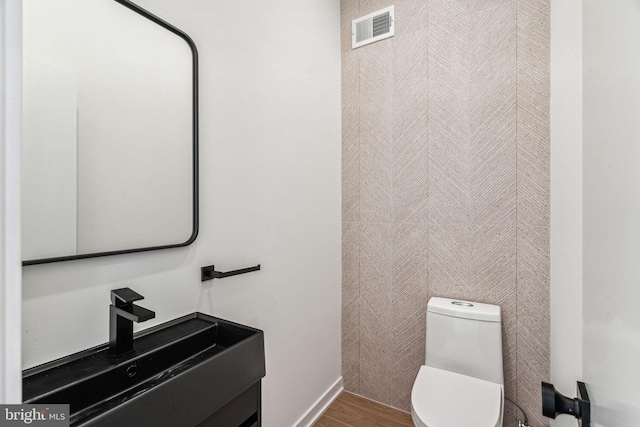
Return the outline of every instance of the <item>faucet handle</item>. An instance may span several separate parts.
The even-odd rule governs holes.
[[[113,305],[117,307],[121,307],[127,305],[131,305],[133,302],[144,299],[144,297],[136,292],[129,288],[119,288],[111,291],[111,300]]]

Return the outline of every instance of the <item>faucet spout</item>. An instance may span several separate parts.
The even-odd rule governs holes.
[[[122,317],[133,322],[139,323],[148,320],[155,318],[155,312],[152,311],[134,304],[120,307],[110,306],[113,308],[117,315]]]
[[[143,299],[143,296],[128,288],[111,290],[110,323],[110,327],[109,350],[110,354],[117,357],[133,350],[133,322],[139,323],[151,319],[155,317],[155,312],[133,304],[133,302]]]

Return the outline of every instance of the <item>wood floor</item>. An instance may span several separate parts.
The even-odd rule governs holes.
[[[410,414],[398,410],[372,401],[347,392],[342,392],[338,398],[334,401],[314,425],[314,427],[414,427]]]

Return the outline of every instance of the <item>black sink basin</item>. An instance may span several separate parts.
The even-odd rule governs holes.
[[[117,357],[110,356],[107,344],[23,371],[23,403],[69,404],[71,425],[103,425],[107,426],[146,425],[197,425],[260,380],[265,375],[263,333],[258,330],[199,313],[190,315],[159,325],[136,334],[133,352]]]

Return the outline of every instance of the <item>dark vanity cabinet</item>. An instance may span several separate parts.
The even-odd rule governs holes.
[[[208,418],[197,426],[200,427],[219,427],[223,426],[256,427],[261,426],[261,389],[260,382],[258,382],[218,410]]]
[[[70,404],[70,420],[72,426],[110,427],[153,427],[162,426],[185,427],[205,426],[226,427],[261,426],[261,380],[265,374],[264,334],[260,330],[199,313],[194,313],[137,333],[133,342],[133,351],[114,358],[106,344],[24,371],[23,376],[23,403],[40,404]]]

